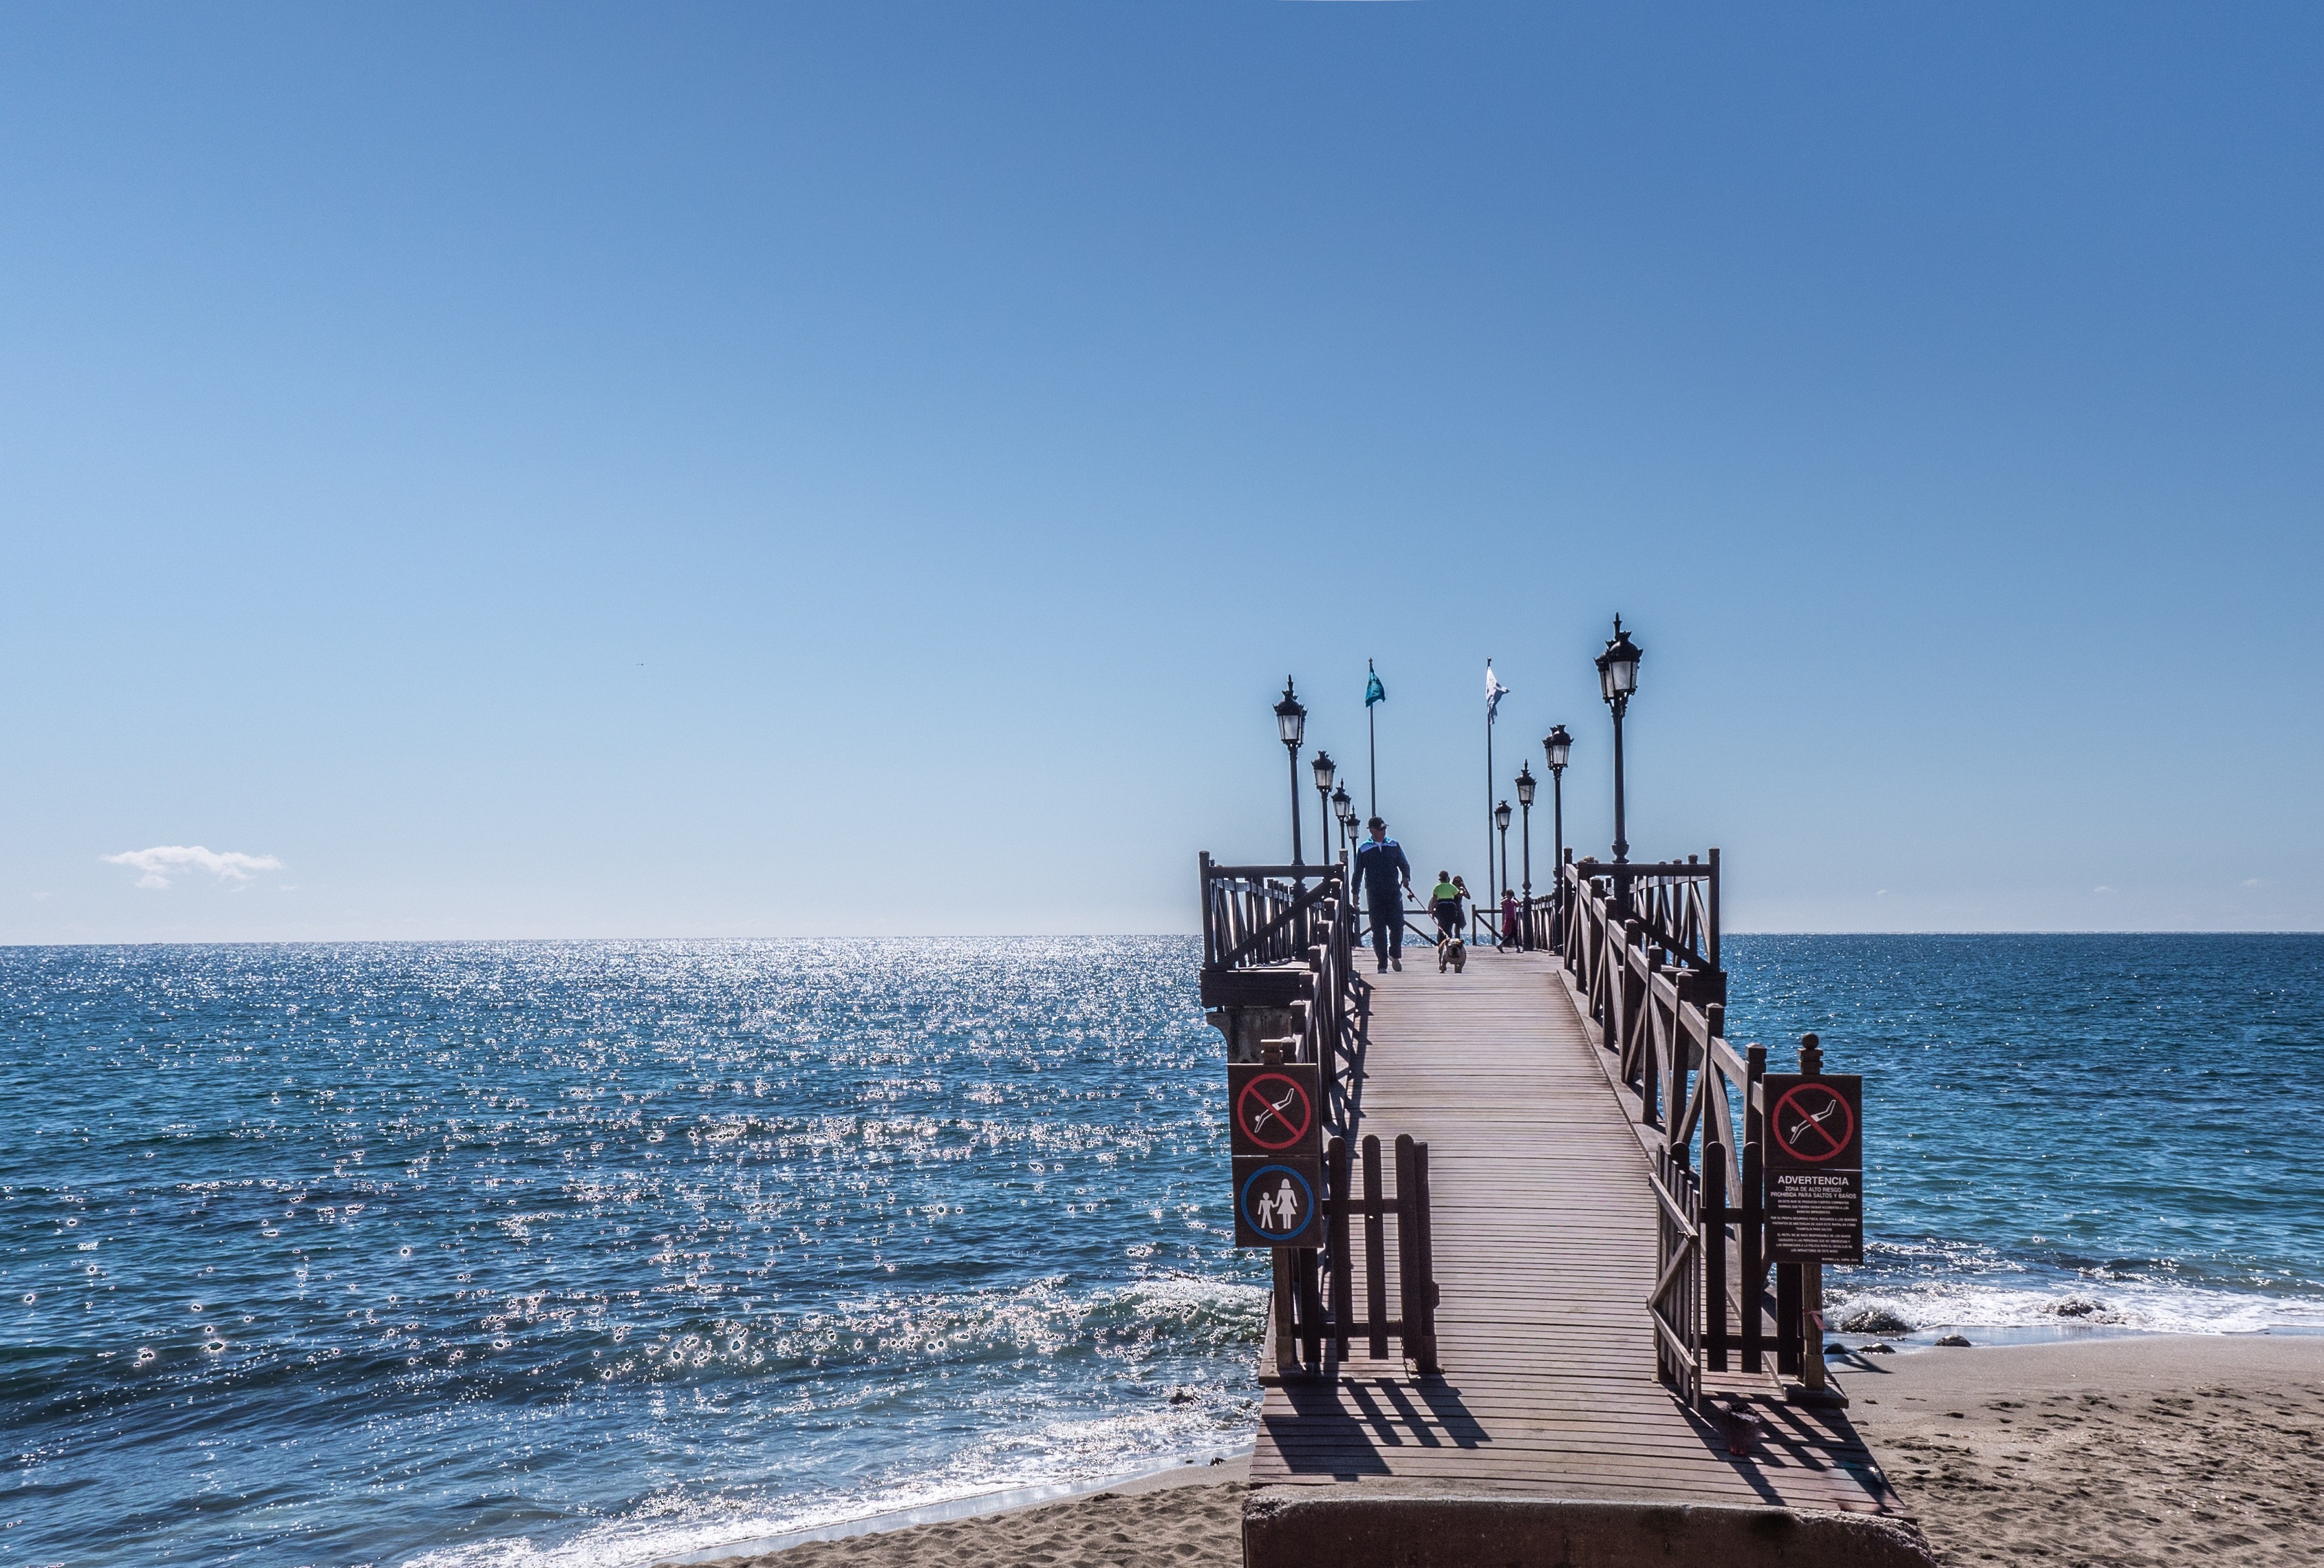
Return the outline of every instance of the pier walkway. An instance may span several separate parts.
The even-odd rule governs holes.
[[[1270,1247],[1275,1286],[1259,1374],[1264,1393],[1243,1522],[1246,1567],[1606,1568],[1690,1561],[1736,1568],[1929,1568],[1927,1547],[1849,1422],[1822,1359],[1822,1263],[1856,1254],[1860,1113],[1850,1109],[1810,1189],[1770,1193],[1770,1158],[1795,1159],[1835,1111],[1802,1111],[1805,1092],[1853,1107],[1860,1080],[1825,1073],[1816,1036],[1800,1038],[1800,1074],[1769,1073],[1766,1049],[1724,1038],[1728,977],[1719,963],[1720,860],[1561,863],[1552,894],[1523,913],[1520,952],[1471,946],[1464,972],[1443,972],[1425,938],[1409,945],[1404,971],[1376,973],[1347,894],[1347,865],[1230,866],[1202,856],[1203,1000],[1226,1039],[1239,1245]]]
[[[1440,973],[1425,946],[1397,973],[1372,974],[1368,1041],[1360,1069],[1361,1119],[1429,1144],[1429,1223],[1441,1302],[1434,1319],[1441,1376],[1365,1358],[1360,1342],[1321,1377],[1268,1377],[1251,1471],[1253,1488],[1354,1489],[1358,1492],[1449,1493],[1880,1514],[1896,1507],[1880,1470],[1840,1411],[1783,1403],[1772,1376],[1716,1375],[1712,1393],[1748,1396],[1759,1425],[1742,1456],[1730,1453],[1732,1416],[1698,1414],[1659,1380],[1646,1308],[1656,1284],[1656,1200],[1637,1120],[1550,954],[1473,952],[1465,973]]]

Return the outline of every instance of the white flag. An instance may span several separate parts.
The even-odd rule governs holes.
[[[1486,683],[1487,714],[1489,723],[1492,722],[1496,715],[1499,703],[1508,688],[1502,685],[1493,669],[1491,660],[1489,657],[1486,668]]]

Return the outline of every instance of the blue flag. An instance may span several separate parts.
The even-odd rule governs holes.
[[[1385,687],[1374,670],[1370,674],[1365,699],[1365,705],[1367,708],[1379,702],[1384,701],[1386,696]]]

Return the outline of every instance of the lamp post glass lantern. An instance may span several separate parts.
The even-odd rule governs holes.
[[[1352,835],[1355,820],[1351,797],[1342,783],[1332,792],[1331,802],[1341,830],[1342,849],[1344,856]]]
[[[1505,798],[1497,806],[1493,813],[1493,819],[1499,834],[1500,874],[1499,885],[1506,891],[1509,887],[1507,837],[1514,815],[1508,801]],[[1498,911],[1502,895],[1495,894],[1493,902]]]
[[[1332,833],[1331,793],[1336,770],[1335,764],[1327,751],[1320,749],[1311,761],[1311,769],[1319,800],[1319,859],[1330,860],[1328,850]]]
[[[1520,890],[1522,917],[1521,936],[1523,945],[1529,950],[1536,945],[1533,937],[1534,918],[1530,878],[1530,846],[1529,829],[1530,809],[1536,797],[1537,783],[1527,764],[1522,764],[1515,786],[1521,814],[1521,843],[1522,850]]]
[[[1553,778],[1553,807],[1554,820],[1552,929],[1553,945],[1562,951],[1563,927],[1562,920],[1564,855],[1562,826],[1562,776],[1570,758],[1571,736],[1563,724],[1555,725],[1543,742],[1546,763]]]
[[[1628,845],[1626,834],[1625,788],[1623,763],[1623,722],[1628,700],[1635,692],[1642,651],[1623,630],[1618,614],[1614,618],[1614,635],[1595,660],[1601,682],[1601,693],[1612,714],[1614,738],[1613,768],[1614,784],[1615,835],[1612,848],[1615,864],[1626,863]],[[1627,898],[1627,878],[1618,878],[1618,897]]]
[[[1286,747],[1291,790],[1291,816],[1293,834],[1292,864],[1304,864],[1301,839],[1301,809],[1297,789],[1297,757],[1303,740],[1306,710],[1296,697],[1292,678],[1287,676],[1285,694],[1273,709],[1278,724],[1279,737]]]

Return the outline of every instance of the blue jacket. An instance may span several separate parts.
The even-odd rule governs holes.
[[[1368,839],[1359,846],[1355,855],[1351,897],[1362,897],[1369,889],[1369,907],[1375,909],[1401,909],[1403,887],[1409,880],[1410,865],[1397,842],[1391,838],[1378,843]]]

